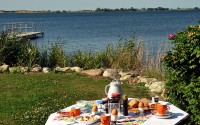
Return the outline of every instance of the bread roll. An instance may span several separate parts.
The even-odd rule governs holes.
[[[128,104],[129,107],[132,108],[137,108],[139,103],[139,101],[137,100],[131,100]]]
[[[147,98],[143,98],[139,101],[142,102],[143,102],[145,107],[149,105],[149,100]]]

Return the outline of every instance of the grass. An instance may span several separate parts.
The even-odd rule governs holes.
[[[112,81],[104,78],[95,78],[80,74],[74,73],[56,74],[52,73],[46,74],[39,73],[37,74],[0,74],[0,119],[0,124],[5,125],[39,125],[45,124],[47,119],[50,114],[73,104],[78,100],[84,99],[87,100],[100,99],[106,96],[104,92],[104,87]],[[126,84],[122,84],[124,92],[130,97],[144,97],[149,98],[148,91],[142,86],[131,86]]]

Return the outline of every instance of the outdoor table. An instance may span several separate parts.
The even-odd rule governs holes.
[[[145,125],[172,125],[179,124],[179,123],[187,118],[188,118],[189,114],[180,109],[174,105],[168,102],[160,101],[159,102],[159,103],[163,103],[167,104],[170,108],[169,111],[175,114],[172,117],[164,119],[159,119],[157,118],[153,115],[152,114],[149,118],[142,121],[138,120],[138,123],[137,120],[133,123],[131,122],[123,124],[126,125],[140,125],[138,124]],[[63,121],[62,123],[62,121],[58,122],[54,119],[57,113],[52,113],[49,117],[45,125],[65,125],[67,124]],[[93,125],[100,125],[100,119],[98,122]],[[73,125],[80,125],[77,123],[73,123]],[[121,122],[120,125],[122,125]]]

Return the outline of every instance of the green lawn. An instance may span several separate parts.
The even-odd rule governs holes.
[[[50,114],[75,103],[78,100],[84,99],[87,100],[100,99],[106,96],[104,92],[104,87],[112,81],[108,79],[99,78],[95,78],[80,74],[74,73],[56,74],[52,73],[48,74],[36,73],[38,74],[0,74],[0,125],[44,125],[47,119]],[[144,97],[149,98],[148,91],[142,86],[131,86],[123,83],[123,91],[130,97]]]

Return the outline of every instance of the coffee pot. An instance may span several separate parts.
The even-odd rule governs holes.
[[[105,90],[106,95],[111,99],[112,98],[112,94],[119,93],[121,95],[123,95],[122,86],[121,85],[121,81],[117,80],[113,80],[110,84],[106,85]]]

